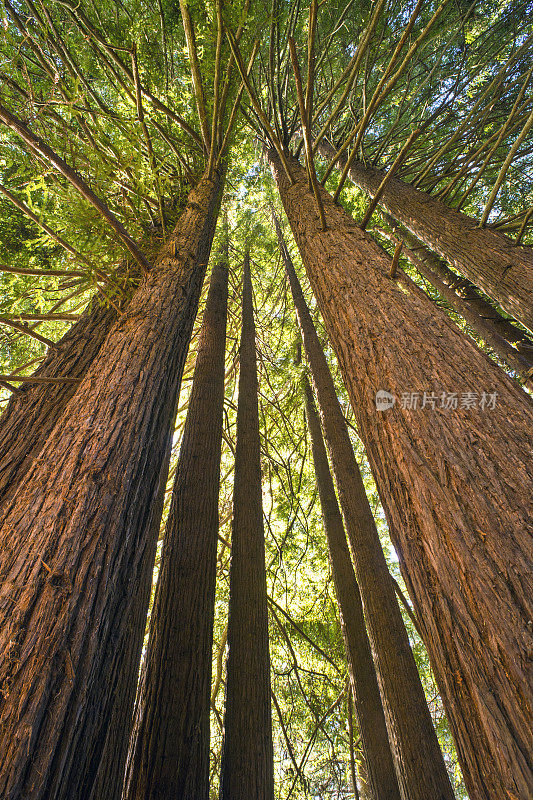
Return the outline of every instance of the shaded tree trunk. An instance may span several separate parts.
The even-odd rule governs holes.
[[[336,594],[339,606],[351,684],[359,727],[367,762],[371,795],[374,800],[399,800],[400,794],[389,743],[385,719],[370,644],[366,630],[361,599],[348,547],[343,523],[330,471],[319,419],[308,378],[304,375],[303,384],[307,419],[312,448],[314,465]]]
[[[287,249],[282,241],[282,249],[306,354],[316,390],[324,433],[330,456],[353,558],[381,690],[381,696],[400,789],[404,800],[453,800],[453,794],[416,665],[381,545],[378,533],[329,368]],[[370,750],[366,755],[373,790],[377,780]]]
[[[237,438],[235,463],[228,633],[228,645],[224,732],[221,763],[220,800],[273,800],[274,794],[269,641],[262,500],[257,374],[250,260],[248,251],[244,263],[242,325],[237,420]]]
[[[113,694],[111,711],[106,733],[105,743],[100,756],[97,774],[92,786],[89,800],[120,800],[123,791],[126,762],[134,716],[134,708],[142,649],[146,631],[147,615],[152,589],[153,570],[161,524],[172,445],[170,438],[163,462],[155,499],[152,505],[147,540],[151,545],[145,549],[144,561],[139,570],[140,576],[138,590],[133,598],[131,610],[127,616],[128,622],[122,637],[122,653],[120,657],[122,665],[118,674]]]
[[[414,252],[451,288],[484,320],[492,325],[494,329],[506,342],[515,346],[518,353],[526,358],[529,364],[533,365],[533,339],[511,319],[502,315],[479,291],[469,280],[459,275],[449,268],[445,261],[441,259],[429,249],[420,243],[418,239],[406,229],[398,225],[389,214],[384,214],[386,221],[398,233],[409,248]]]
[[[70,399],[76,392],[79,384],[70,381],[44,384],[25,383],[13,394],[0,418],[0,508],[5,509],[40,452],[43,445]],[[91,365],[117,318],[117,311],[111,306],[102,306],[100,298],[96,298],[83,315],[48,353],[43,362],[33,374],[38,377],[65,377],[82,379]]]
[[[396,178],[391,178],[379,202],[380,206],[428,247],[457,268],[459,272],[501,305],[503,309],[529,329],[533,331],[533,254],[530,247],[515,246],[510,240],[489,228],[481,228],[476,220],[452,209],[425,193]],[[353,182],[373,197],[386,173],[355,161],[348,174]],[[322,139],[318,148],[321,155],[329,159],[336,154],[331,144]],[[340,157],[338,163],[342,168],[346,163],[345,157]]]
[[[351,681],[350,679],[347,694],[347,713],[349,744],[350,766],[350,779],[354,796],[354,800],[360,800],[360,796],[358,784],[358,769],[355,757],[354,739],[353,718],[353,712],[354,706],[352,692]]]
[[[526,334],[504,317],[486,300],[480,296],[474,286],[467,280],[458,276],[440,259],[423,246],[419,245],[418,240],[406,230],[402,230],[390,220],[397,235],[394,241],[401,241],[406,245],[404,253],[416,268],[434,287],[445,300],[464,318],[479,337],[483,339],[506,364],[521,377],[527,387],[533,388],[533,343]]]
[[[404,277],[390,279],[390,259],[323,190],[328,228],[321,232],[313,198],[300,164],[290,161],[296,183],[291,188],[274,154],[269,154],[281,197],[340,365],[387,517],[396,549],[452,727],[471,800],[529,796],[533,785],[531,728],[530,631],[531,565],[530,517],[524,500],[530,481],[533,417],[531,399],[483,354],[455,325]],[[407,402],[399,402],[402,393],[426,392],[426,408],[410,408]],[[376,392],[388,389],[399,399],[385,411],[376,410]],[[455,392],[463,408],[439,408],[441,392]],[[482,392],[497,392],[495,408],[468,405],[482,397]]]
[[[146,584],[141,570],[151,568],[145,553],[155,547],[152,509],[168,447],[177,395],[217,216],[223,179],[201,180],[152,271],[145,277],[125,313],[115,325],[44,446],[54,458],[38,460],[27,474],[24,493],[19,492],[10,505],[0,535],[4,557],[0,574],[0,684],[3,696],[0,702],[0,794],[11,799],[85,800],[91,793],[103,747],[116,685],[123,687],[120,671],[127,665],[135,682],[137,675],[127,657],[128,645],[125,636],[138,593]]]
[[[175,797],[184,800],[209,800],[209,756],[210,704],[218,522],[218,503],[223,416],[228,272],[227,264],[217,264],[214,268],[202,327],[192,389],[176,473],[170,511],[165,533],[157,588],[150,624],[150,635],[136,702],[135,719],[124,796],[130,800],[146,800]]]

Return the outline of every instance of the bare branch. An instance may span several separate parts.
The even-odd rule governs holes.
[[[496,199],[499,190],[507,172],[521,144],[533,126],[533,109],[519,135],[513,144],[504,163],[501,168],[484,210],[480,223],[481,228],[486,224],[488,217]]]
[[[362,221],[360,224],[361,229],[364,230],[369,222],[376,207],[385,190],[388,183],[404,160],[411,145],[420,134],[422,129],[418,128],[417,130],[413,131],[407,140],[390,168],[382,181],[370,203]],[[333,201],[337,201],[343,186],[344,180],[347,176],[349,171],[345,169],[335,193]]]
[[[0,323],[8,326],[35,339],[48,347],[54,347],[55,343],[51,340],[39,334],[29,326],[15,321],[15,320],[2,316],[0,316]]]
[[[309,183],[314,195],[321,223],[322,231],[327,229],[324,209],[318,186],[313,156],[313,151],[309,127],[306,105],[303,94],[300,71],[299,66],[295,43],[293,38],[289,37],[289,49],[294,72],[298,101],[299,105],[306,151],[306,158],[309,177]]]
[[[291,174],[283,148],[259,102],[249,80],[238,46],[232,33],[228,26],[226,26],[228,40],[240,73],[242,80],[250,98],[253,107],[279,157],[291,185],[294,185],[294,179]]]
[[[180,0],[180,8],[187,44],[191,68],[191,72],[197,108],[205,150],[209,153],[210,147],[210,135],[205,103],[202,81],[194,30],[188,7],[185,0]]]

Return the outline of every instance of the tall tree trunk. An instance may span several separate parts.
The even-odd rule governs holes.
[[[501,305],[503,309],[533,332],[533,254],[530,247],[515,246],[508,238],[488,228],[480,228],[477,220],[451,209],[442,202],[398,179],[392,177],[387,184],[378,204],[432,250],[457,268],[459,272]],[[384,176],[384,172],[355,161],[348,174],[352,181],[371,196],[375,194]],[[321,155],[329,159],[335,155],[335,150],[330,143],[322,140],[318,148]],[[341,156],[337,164],[342,167],[346,164],[346,158]]]
[[[281,197],[341,368],[386,514],[394,543],[423,633],[454,735],[471,800],[527,797],[532,788],[531,683],[528,676],[531,641],[529,599],[531,595],[530,539],[527,532],[531,522],[524,500],[530,481],[533,411],[530,399],[406,278],[390,279],[391,260],[323,190],[328,229],[321,232],[313,196],[309,193],[304,170],[294,159],[290,165],[297,182],[291,188],[274,154],[269,154]],[[398,400],[389,410],[376,411],[375,393],[386,388],[396,393],[427,392],[425,408],[414,408]],[[456,392],[460,408],[439,408],[441,392]],[[495,408],[472,406],[484,392],[497,392]]]
[[[483,339],[508,366],[518,374],[529,388],[533,388],[533,343],[526,334],[504,317],[486,300],[480,296],[474,286],[467,280],[459,277],[439,258],[423,246],[419,247],[418,240],[408,231],[402,230],[391,220],[392,224],[397,236],[390,237],[405,244],[404,253],[415,267],[468,323],[478,336]]]
[[[218,522],[218,502],[223,415],[228,272],[227,263],[214,266],[201,333],[192,389],[174,484],[171,506],[165,533],[159,576],[151,619],[149,641],[136,702],[135,719],[124,796],[129,800],[152,800],[175,797],[181,800],[209,800],[209,754],[210,704]]]
[[[155,530],[151,512],[168,446],[177,395],[220,202],[222,178],[202,179],[193,192],[176,228],[149,275],[145,277],[125,313],[114,326],[99,353],[45,444],[49,459],[40,458],[26,475],[25,491],[14,497],[0,533],[3,557],[0,575],[0,683],[4,695],[0,703],[0,794],[13,800],[67,800],[88,798],[95,778],[120,670],[128,663],[125,635],[137,592],[145,585],[141,569],[152,567],[144,557]]]
[[[308,378],[304,375],[303,384],[307,419],[312,448],[314,464],[337,599],[339,606],[351,685],[355,702],[357,718],[367,762],[372,799],[377,800],[399,800],[400,794],[389,743],[386,724],[370,644],[366,630],[360,594],[348,548],[344,527],[330,471],[319,419]]]
[[[237,420],[237,438],[235,463],[228,633],[228,646],[224,733],[221,764],[220,800],[273,800],[274,794],[269,642],[261,474],[258,405],[258,387],[249,252],[244,262],[242,325]]]
[[[151,595],[153,576],[153,568],[161,525],[172,445],[169,439],[152,508],[147,536],[150,546],[145,549],[144,561],[139,570],[139,586],[127,615],[128,623],[123,633],[122,642],[123,653],[120,657],[122,665],[114,688],[112,706],[103,747],[99,761],[96,779],[92,783],[92,787],[88,800],[121,800],[124,784],[125,769],[134,717],[134,708],[142,649],[146,631],[147,613]]]
[[[70,399],[78,389],[79,383],[58,381],[54,383],[26,383],[11,397],[0,419],[0,509],[5,509],[18,488]],[[83,315],[48,353],[43,362],[33,374],[37,377],[64,377],[82,379],[91,365],[117,318],[117,313],[113,306],[104,306],[97,296]]]
[[[277,223],[278,232],[305,350],[316,390],[324,433],[330,456],[353,558],[381,690],[381,694],[400,790],[405,800],[453,800],[453,793],[399,607],[359,468],[356,461],[346,424],[328,365],[292,263]],[[373,787],[377,779],[369,751],[366,757]]]

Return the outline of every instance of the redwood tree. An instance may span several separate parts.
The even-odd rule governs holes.
[[[273,750],[271,724],[270,667],[267,600],[258,407],[258,388],[250,263],[250,254],[246,252],[244,264],[241,338],[233,506],[232,549],[230,571],[230,586],[226,691],[220,786],[220,800],[274,800]]]
[[[218,499],[223,413],[228,271],[227,262],[214,265],[202,327],[193,382],[164,539],[154,605],[150,620],[150,635],[137,696],[135,719],[124,796],[127,800],[172,797],[193,800],[209,800],[209,750],[210,700],[218,522]]]
[[[129,657],[128,620],[137,592],[145,586],[142,569],[152,569],[155,540],[151,511],[169,444],[176,398],[216,221],[222,185],[222,177],[216,173],[212,179],[204,177],[190,195],[188,204],[152,271],[143,280],[126,313],[121,316],[45,444],[48,458],[37,461],[27,474],[24,492],[13,498],[0,534],[4,556],[1,570],[0,635],[2,699],[0,703],[0,791],[9,798],[87,798],[95,778],[112,707],[113,691],[123,666],[130,665],[130,680],[137,679]]]
[[[371,509],[329,368],[293,265],[282,237],[279,224],[275,218],[276,225],[306,353],[317,395],[323,428],[332,464],[362,600],[370,639],[376,663],[383,705],[400,789],[405,800],[453,798],[453,794],[396,597]],[[369,774],[373,772],[371,753],[367,752]]]
[[[530,480],[533,411],[530,399],[407,280],[390,278],[391,260],[322,189],[319,196],[325,208],[327,228],[323,230],[304,170],[291,158],[292,186],[273,151],[269,156],[282,201],[333,345],[335,349],[386,514],[393,539],[452,726],[469,794],[477,800],[508,796],[528,796],[532,784],[530,707],[531,683],[527,676],[531,635],[528,608],[531,574],[530,564],[529,513],[515,486],[525,487]],[[376,392],[390,389],[398,399],[387,411],[376,410]],[[424,408],[412,406],[417,397]]]
[[[432,250],[457,268],[459,272],[495,300],[512,316],[533,331],[533,255],[530,247],[514,245],[509,239],[496,231],[480,227],[478,221],[449,207],[442,202],[396,178],[392,177],[388,181],[379,201],[380,206]],[[351,180],[373,197],[384,178],[382,171],[354,160],[348,174]],[[323,139],[318,147],[320,153],[329,159],[335,155],[335,149]],[[338,162],[341,167],[347,162],[342,155]]]
[[[342,519],[330,471],[319,419],[309,381],[304,374],[303,383],[307,421],[311,441],[314,465],[336,594],[339,607],[351,685],[363,744],[371,794],[374,800],[400,798],[400,794],[389,743],[385,719],[370,644],[366,630],[360,594],[351,560]]]
[[[24,383],[12,397],[0,418],[0,504],[3,509],[17,489],[33,462],[38,456],[43,444],[99,351],[118,315],[114,307],[103,304],[101,298],[97,297],[79,320],[49,351],[44,361],[34,373],[35,378],[56,379],[44,382]]]
[[[479,337],[485,341],[504,362],[522,378],[526,386],[532,387],[533,365],[533,341],[510,320],[504,317],[486,300],[481,296],[471,282],[457,275],[438,257],[419,243],[414,236],[394,223],[389,216],[387,222],[392,221],[395,234],[393,240],[406,245],[403,251],[422,276],[434,286],[442,297],[464,318]]]

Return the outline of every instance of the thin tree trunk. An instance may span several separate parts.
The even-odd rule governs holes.
[[[230,586],[227,670],[224,730],[221,766],[220,800],[273,800],[274,795],[270,668],[264,534],[262,503],[257,371],[249,252],[244,263],[242,331],[240,349],[240,363],[233,507],[232,550],[230,569]]]
[[[530,247],[516,246],[507,238],[489,228],[481,228],[476,220],[452,209],[425,193],[396,178],[390,178],[384,192],[379,201],[380,206],[428,247],[457,268],[459,272],[501,305],[503,309],[533,332],[533,254]],[[373,196],[384,177],[384,172],[355,161],[348,174],[351,180],[362,189]],[[320,154],[326,158],[332,158],[335,154],[334,147],[322,139],[318,147]],[[346,162],[345,157],[340,157],[338,163],[342,168]]]
[[[159,576],[150,624],[150,635],[138,693],[124,797],[130,800],[154,800],[168,797],[183,800],[209,800],[209,755],[210,703],[218,521],[218,502],[223,415],[228,272],[227,263],[214,266],[202,328],[192,388],[164,540]]]
[[[350,775],[353,793],[354,795],[354,800],[360,800],[357,777],[358,773],[355,756],[353,721],[353,708],[352,687],[348,685],[347,696],[347,712],[348,724],[349,744],[350,766]]]
[[[367,762],[371,794],[374,800],[399,800],[400,796],[374,664],[364,619],[360,593],[347,544],[345,531],[330,471],[319,419],[308,378],[304,375],[303,384],[307,419],[312,448],[314,464],[337,599],[339,606],[347,660],[359,727]]]
[[[273,152],[270,156],[281,197],[340,365],[387,517],[395,546],[453,730],[469,794],[473,800],[529,796],[533,783],[531,730],[531,682],[528,677],[530,651],[531,544],[527,531],[531,523],[525,499],[530,481],[533,416],[531,400],[404,276],[398,280],[390,279],[390,259],[324,191],[328,229],[321,232],[303,169],[294,159],[290,165],[297,182],[291,188]],[[376,410],[376,392],[389,389],[399,400],[385,412]],[[426,407],[410,408],[411,392],[426,393]],[[455,392],[459,406],[456,410],[448,394],[441,409],[441,393]],[[482,393],[497,393],[488,406]]]
[[[468,323],[478,336],[483,339],[508,366],[518,374],[529,388],[533,388],[533,343],[526,334],[504,317],[486,300],[480,296],[474,286],[467,280],[458,276],[438,257],[432,253],[424,246],[420,246],[417,239],[410,232],[400,229],[389,216],[397,236],[392,238],[405,244],[404,253],[415,267]]]
[[[400,790],[405,800],[453,800],[453,794],[420,679],[370,506],[328,365],[285,244],[281,239],[282,250],[306,353],[317,395],[323,428],[330,456],[353,558],[381,690],[381,696]],[[366,753],[369,774],[373,790],[377,782],[370,750]],[[282,233],[278,225],[278,237]]]
[[[0,684],[4,692],[0,705],[0,794],[13,800],[84,800],[90,795],[100,759],[120,671],[127,662],[125,634],[137,594],[145,586],[142,570],[151,566],[144,557],[155,531],[151,512],[169,442],[176,400],[218,210],[223,179],[201,180],[152,271],[144,279],[125,313],[117,322],[44,446],[42,456],[26,475],[25,490],[14,497],[0,533],[3,557],[0,575]]]

